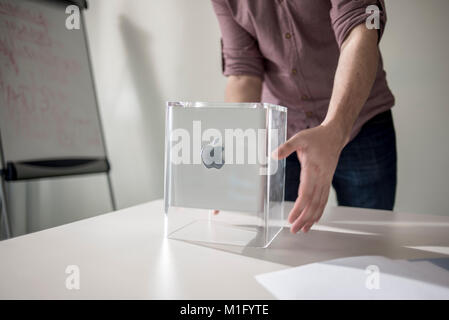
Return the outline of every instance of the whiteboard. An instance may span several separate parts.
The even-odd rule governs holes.
[[[66,28],[66,20],[69,15],[64,12],[69,3],[52,1],[12,0],[0,0],[0,131],[5,162],[15,162],[52,159],[105,158],[106,155],[99,117],[84,30],[84,21],[81,19],[81,28],[70,30]]]

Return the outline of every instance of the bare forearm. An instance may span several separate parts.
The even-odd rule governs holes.
[[[342,46],[337,69],[335,76],[333,91],[327,115],[322,125],[334,127],[341,140],[342,148],[349,140],[353,125],[368,97],[375,79],[378,66],[379,54],[377,43],[378,36],[376,30],[369,30],[363,25],[358,25],[349,35]]]
[[[262,80],[258,77],[246,75],[239,76],[229,76],[227,81],[225,93],[225,102],[260,102],[261,97],[262,85]]]

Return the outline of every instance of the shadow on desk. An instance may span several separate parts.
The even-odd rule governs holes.
[[[422,259],[449,258],[448,250],[449,246],[449,221],[447,217],[396,213],[388,211],[377,211],[355,208],[335,207],[326,212],[321,222],[313,227],[308,233],[292,234],[287,226],[282,230],[268,248],[241,247],[230,245],[197,242],[187,241],[190,243],[219,250],[289,266],[296,266],[346,257],[374,255],[383,256],[393,259],[405,259],[409,260]]]

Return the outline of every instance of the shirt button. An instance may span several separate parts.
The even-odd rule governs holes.
[[[287,32],[286,34],[285,32],[285,38],[287,39],[291,39],[291,33]]]
[[[305,94],[301,96],[302,100],[308,100],[309,99],[308,95]]]
[[[313,112],[309,111],[307,111],[306,114],[307,117],[309,118],[313,117]]]
[[[295,75],[297,74],[297,69],[295,68],[294,67],[291,71],[292,74]]]

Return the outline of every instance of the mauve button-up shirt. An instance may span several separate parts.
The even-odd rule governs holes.
[[[301,130],[319,125],[324,119],[328,109],[333,87],[333,82],[339,58],[340,48],[346,37],[355,26],[365,23],[371,12],[366,13],[368,5],[376,5],[380,10],[380,19],[379,40],[382,35],[386,21],[384,0],[212,0],[222,34],[223,75],[254,75],[263,79],[262,101],[288,107],[288,138]],[[364,123],[374,116],[391,108],[394,104],[394,98],[388,86],[381,56],[380,58],[376,78],[370,94],[353,128],[351,138],[355,137]]]

